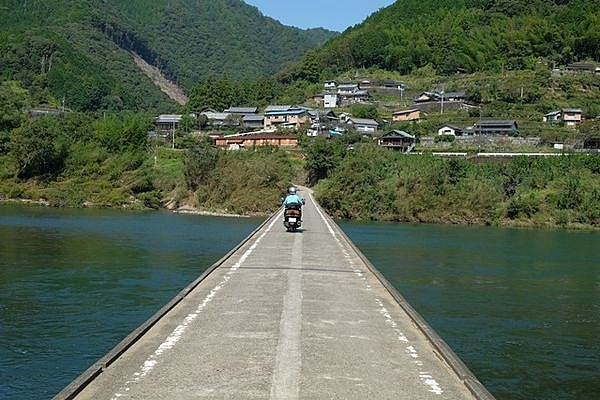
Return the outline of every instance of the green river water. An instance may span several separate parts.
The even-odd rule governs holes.
[[[498,399],[600,399],[600,237],[599,233],[387,224],[339,223],[344,230],[371,261],[429,322]],[[261,219],[212,217],[161,212],[122,212],[111,210],[67,210],[17,206],[0,206],[0,399],[48,399],[52,397],[227,252],[261,223]]]

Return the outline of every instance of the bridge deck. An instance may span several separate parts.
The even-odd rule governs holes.
[[[285,233],[280,213],[265,223],[232,253],[217,263],[212,271],[199,279],[154,317],[59,394],[56,399],[370,399],[489,399],[493,398],[444,343],[393,289],[389,292],[368,263],[333,222],[320,211],[306,192],[303,230],[296,233]]]

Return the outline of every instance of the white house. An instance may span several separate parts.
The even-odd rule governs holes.
[[[377,132],[378,126],[378,122],[372,119],[358,118],[351,117],[346,120],[346,124],[351,126],[357,131],[365,135],[372,135]]]
[[[578,108],[567,108],[559,110],[548,113],[543,116],[543,122],[555,123],[564,122],[566,126],[574,126],[582,121],[582,115],[583,111]]]
[[[459,128],[455,126],[447,124],[444,125],[438,129],[437,134],[440,135],[447,135],[458,136],[462,135],[462,129]]]
[[[326,108],[336,108],[338,104],[338,95],[335,93],[327,93],[329,94],[324,94],[323,99],[323,107]]]

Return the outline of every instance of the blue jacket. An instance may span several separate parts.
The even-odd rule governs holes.
[[[296,203],[300,205],[300,207],[303,203],[303,202],[302,198],[297,195],[293,194],[295,195],[288,195],[283,202],[283,205],[286,206],[289,204]]]

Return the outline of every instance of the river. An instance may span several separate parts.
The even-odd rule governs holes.
[[[377,268],[407,298],[498,399],[595,399],[600,391],[600,264],[598,255],[599,233],[375,223],[363,224],[345,222],[339,224]],[[0,399],[49,399],[64,387],[259,225],[260,219],[215,217],[157,212],[123,212],[111,210],[72,210],[0,205]]]

